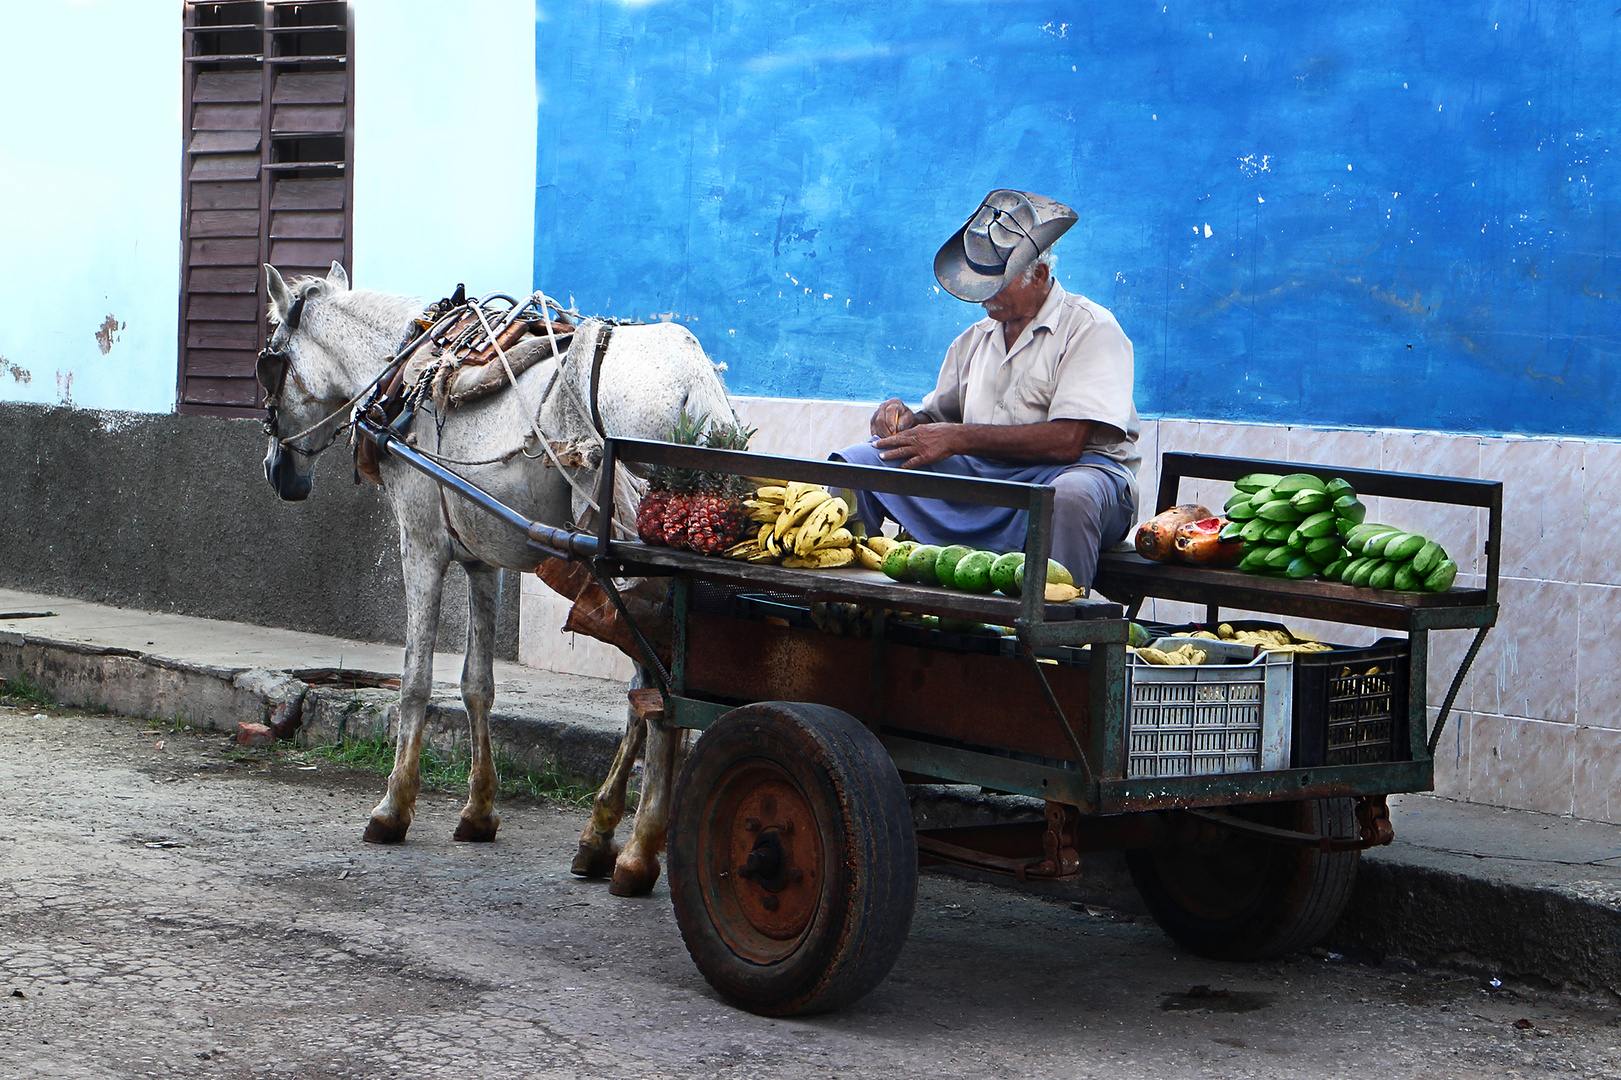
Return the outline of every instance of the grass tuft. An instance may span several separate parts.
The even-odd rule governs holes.
[[[0,703],[16,705],[45,706],[56,704],[53,697],[41,687],[33,683],[24,675],[14,679],[0,680]]]
[[[535,771],[498,752],[496,756],[497,771],[501,778],[499,792],[502,797],[523,796],[573,806],[589,806],[595,795],[595,789],[577,785],[556,770]],[[386,776],[394,766],[394,746],[387,734],[372,734],[346,738],[342,743],[307,747],[298,754],[305,759],[318,759],[353,769]],[[469,781],[470,755],[461,745],[448,754],[426,744],[421,749],[419,772],[424,788],[438,790],[465,788]]]

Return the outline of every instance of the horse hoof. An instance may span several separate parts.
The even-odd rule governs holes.
[[[453,834],[453,840],[467,842],[493,842],[496,838],[499,822],[499,815],[491,814],[487,819],[473,820],[465,817],[461,818]]]
[[[405,838],[410,824],[399,821],[397,818],[384,818],[374,817],[369,820],[362,837],[364,842],[378,844],[390,844],[401,843]]]
[[[628,860],[621,858],[616,862],[609,888],[610,894],[619,897],[630,897],[645,896],[651,893],[660,873],[659,863],[656,859],[640,860]]]
[[[609,876],[613,871],[620,849],[615,845],[592,846],[582,841],[571,866],[571,873],[575,876],[583,878],[600,878]]]

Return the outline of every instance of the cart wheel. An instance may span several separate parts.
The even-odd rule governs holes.
[[[785,1016],[833,1010],[863,997],[887,975],[903,947],[912,919],[917,883],[917,849],[909,805],[898,772],[877,738],[847,713],[817,705],[768,701],[729,712],[704,732],[689,754],[677,782],[669,838],[669,878],[675,915],[690,955],[708,982],[731,1003],[760,1015]]]
[[[1359,851],[1326,853],[1310,848],[1268,841],[1222,828],[1215,837],[1126,853],[1134,884],[1159,925],[1175,942],[1204,957],[1233,960],[1263,960],[1308,947],[1322,938],[1336,922],[1349,899],[1360,857]],[[1229,811],[1252,821],[1317,835],[1350,836],[1357,834],[1352,800],[1342,798],[1236,807]]]

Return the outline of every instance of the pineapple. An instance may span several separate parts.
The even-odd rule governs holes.
[[[700,473],[696,494],[692,496],[688,520],[687,546],[700,553],[713,554],[721,552],[739,542],[747,530],[747,518],[742,500],[752,492],[753,486],[747,478],[730,474]],[[717,421],[709,425],[704,438],[705,445],[713,449],[746,450],[755,430]]]
[[[638,508],[637,527],[639,537],[647,544],[675,547],[686,547],[687,521],[695,481],[694,470],[671,466],[659,466],[654,468],[649,479],[649,489]],[[692,418],[684,409],[666,438],[667,442],[697,446],[703,431],[704,418]]]
[[[663,521],[671,495],[670,487],[672,470],[664,466],[654,466],[650,472],[648,488],[639,505],[636,517],[637,535],[644,544],[664,546],[663,531]]]

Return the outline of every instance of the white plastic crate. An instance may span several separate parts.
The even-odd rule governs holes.
[[[1127,778],[1150,778],[1285,769],[1289,766],[1292,711],[1293,667],[1289,654],[1264,653],[1242,660],[1244,647],[1193,639],[1194,644],[1210,653],[1211,664],[1183,666],[1153,665],[1134,656],[1128,656]],[[1176,649],[1185,639],[1160,639],[1154,647]]]

